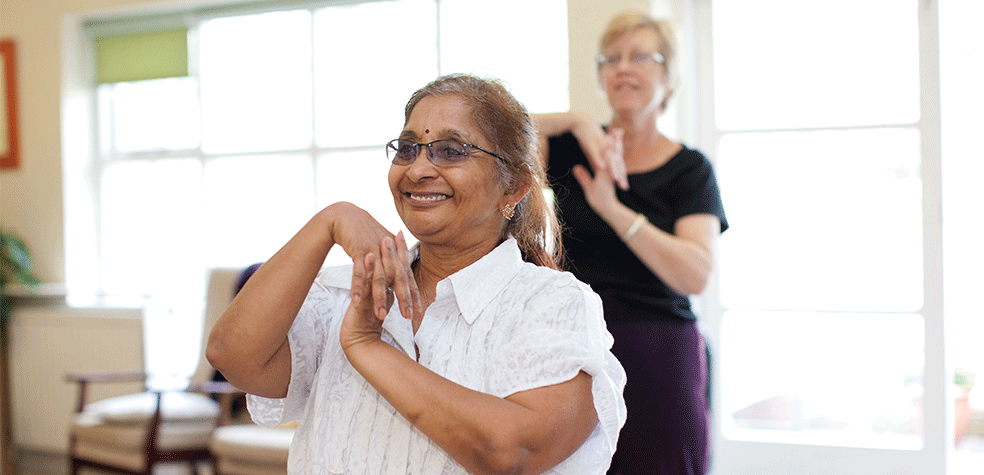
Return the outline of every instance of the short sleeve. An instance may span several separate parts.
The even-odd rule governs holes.
[[[247,405],[252,418],[258,425],[273,426],[300,419],[307,401],[310,395],[330,330],[331,318],[341,299],[338,289],[325,287],[315,280],[288,333],[291,355],[291,376],[287,396],[283,398],[266,398],[254,395],[247,396]],[[318,280],[326,278],[323,274]],[[325,272],[333,272],[333,268]]]
[[[491,376],[489,387],[493,394],[502,397],[521,391],[568,381],[583,369],[590,374],[599,367],[597,345],[591,345],[587,322],[591,319],[591,312],[601,313],[600,305],[593,306],[590,298],[580,289],[574,286],[562,286],[555,283],[539,289],[520,307],[522,312],[515,332],[494,356],[492,367],[497,369]]]
[[[619,431],[625,421],[626,413],[622,394],[626,380],[623,368],[610,351],[613,339],[604,322],[601,298],[586,285],[577,281],[567,272],[563,277],[546,286],[529,290],[530,297],[524,305],[516,331],[494,356],[492,366],[497,370],[490,375],[489,393],[503,398],[521,391],[569,381],[582,371],[592,377],[592,392],[594,405],[599,418],[599,428],[603,433],[606,450],[614,451]]]
[[[711,163],[704,155],[692,150],[692,161],[683,172],[678,180],[670,186],[674,194],[678,195],[676,215],[683,216],[694,214],[711,214],[717,216],[721,223],[721,233],[728,229],[728,222],[725,214],[718,183]]]

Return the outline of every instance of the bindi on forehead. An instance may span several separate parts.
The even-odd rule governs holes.
[[[425,129],[425,134],[429,134],[430,132],[430,130],[429,129]]]

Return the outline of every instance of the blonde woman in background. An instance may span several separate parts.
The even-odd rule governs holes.
[[[599,43],[598,75],[614,114],[605,129],[581,111],[534,116],[547,146],[542,149],[563,226],[562,239],[571,272],[601,295],[608,327],[615,339],[613,351],[627,372],[625,395],[628,419],[622,430],[609,474],[701,475],[708,468],[709,448],[708,376],[705,347],[688,297],[702,292],[710,277],[719,234],[728,227],[713,169],[704,155],[660,134],[656,120],[664,111],[677,83],[677,52],[672,25],[637,11],[625,11],[610,20]]]

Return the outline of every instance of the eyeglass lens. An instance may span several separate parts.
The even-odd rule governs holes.
[[[448,166],[459,162],[468,157],[469,151],[466,144],[453,140],[440,140],[425,144],[420,144],[404,139],[396,139],[387,144],[387,157],[396,165],[409,165],[418,157],[422,146],[427,148],[427,156],[429,161],[438,166]]]
[[[629,63],[635,66],[640,66],[650,64],[664,64],[665,58],[658,52],[647,53],[639,52],[633,52],[627,56]],[[623,56],[620,54],[613,54],[607,55],[603,54],[599,54],[597,60],[600,67],[613,67],[621,63]]]

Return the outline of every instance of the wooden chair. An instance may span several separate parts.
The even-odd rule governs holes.
[[[241,269],[218,268],[210,271],[204,315],[203,336],[198,367],[187,386],[177,390],[154,390],[145,386],[150,376],[144,372],[69,374],[66,379],[79,385],[77,412],[70,429],[69,462],[71,474],[76,475],[83,466],[117,473],[136,474],[151,474],[158,463],[186,462],[195,474],[202,462],[212,463],[212,454],[207,447],[216,426],[229,421],[228,402],[240,393],[226,383],[210,383],[214,371],[203,356],[209,330],[231,301]],[[91,384],[97,384],[142,381],[147,391],[93,402],[87,401],[87,390]],[[217,402],[212,394],[220,394]]]

